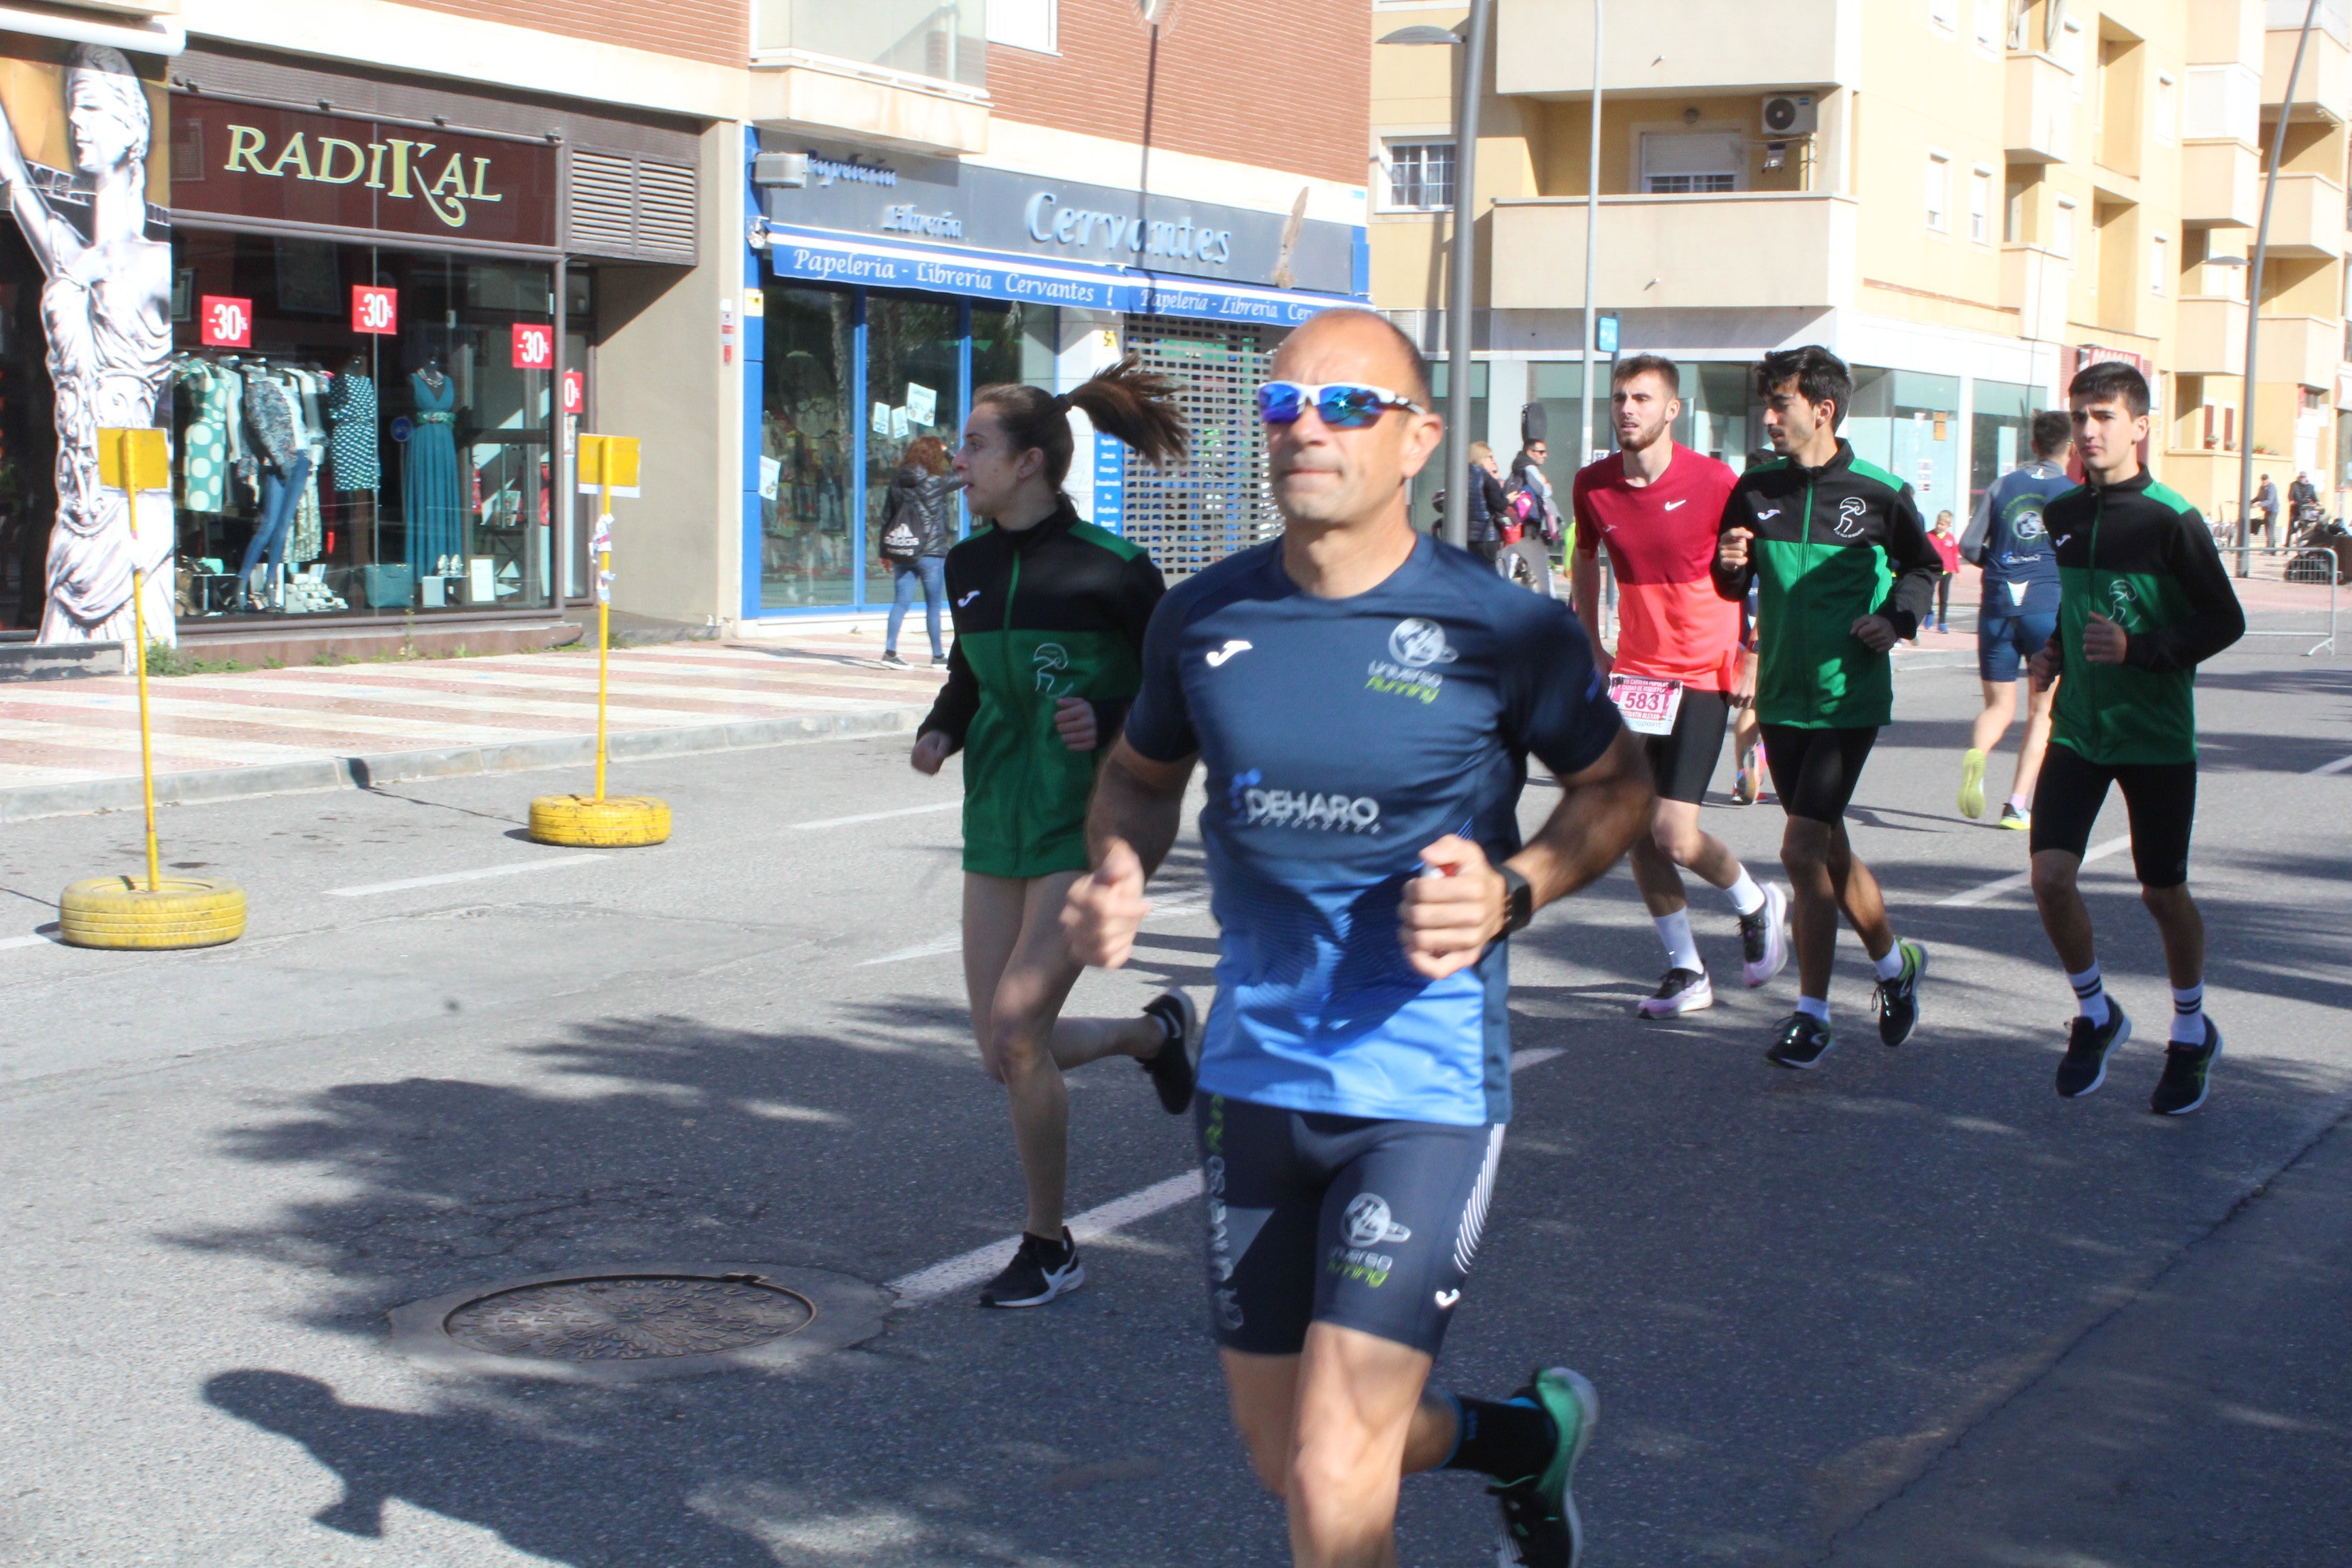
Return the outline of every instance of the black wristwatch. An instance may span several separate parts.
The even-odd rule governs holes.
[[[1505,883],[1505,921],[1496,940],[1507,938],[1530,923],[1534,910],[1532,889],[1527,879],[1506,863],[1496,868]]]

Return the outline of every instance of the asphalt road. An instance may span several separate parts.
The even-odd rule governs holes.
[[[1255,1493],[1232,1439],[1204,1336],[1192,1206],[1165,1206],[1090,1247],[1088,1289],[1041,1313],[983,1313],[962,1292],[895,1312],[880,1338],[794,1369],[607,1389],[425,1373],[386,1350],[386,1310],[464,1286],[574,1266],[690,1258],[821,1267],[886,1283],[1013,1233],[1021,1205],[1000,1101],[965,1036],[957,957],[957,816],[953,782],[912,775],[898,742],[847,742],[625,765],[615,779],[677,809],[672,844],[593,858],[520,841],[528,796],[578,784],[551,772],[170,810],[164,858],[243,880],[255,911],[243,942],[202,954],[107,956],[33,942],[0,948],[0,1562],[202,1566],[562,1563],[589,1568],[1265,1565],[1285,1560],[1279,1507]],[[2024,868],[2022,837],[1961,821],[1950,806],[1973,672],[1912,672],[1859,794],[1853,833],[1933,962],[1919,1037],[1898,1053],[1875,1044],[1860,950],[1847,942],[1833,997],[1843,1042],[1821,1072],[1781,1073],[1759,1057],[1794,975],[1675,1026],[1629,1019],[1662,964],[1622,872],[1548,913],[1514,945],[1518,1102],[1486,1245],[1440,1373],[1465,1392],[1506,1392],[1539,1362],[1567,1361],[1601,1385],[1605,1416],[1580,1487],[1595,1566],[1824,1563],[2162,1568],[2341,1564],[2351,1535],[2352,1035],[2342,1024],[2352,945],[2352,775],[2310,773],[2352,752],[2352,679],[2338,663],[2231,656],[2210,668],[2196,883],[2214,934],[2210,1003],[2230,1042],[2208,1110],[2178,1122],[2147,1114],[2167,1001],[2156,946],[2118,855],[2086,873],[2111,985],[2145,1026],[2096,1098],[2065,1104],[2049,1089],[2070,1001],[2022,891],[1939,905]],[[1114,1060],[1074,1075],[1073,1207],[1108,1204],[1183,1173],[1193,1152],[1133,1069]],[[137,863],[138,818],[119,814],[0,829],[0,942],[37,933],[66,880]],[[1073,1009],[1129,1010],[1170,982],[1206,988],[1214,948],[1189,828],[1136,966],[1083,981]],[[1489,1507],[1471,1478],[1444,1474],[1407,1487],[1404,1562],[1421,1568],[1488,1562]],[[1780,819],[1771,805],[1707,813],[1740,853],[1769,866]],[[1696,923],[1718,977],[1738,973],[1731,920],[1706,898]]]

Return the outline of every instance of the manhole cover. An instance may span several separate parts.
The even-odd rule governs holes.
[[[749,1263],[692,1264],[645,1261],[631,1267],[582,1269],[483,1283],[391,1311],[392,1346],[427,1365],[467,1373],[611,1383],[687,1376],[730,1370],[776,1370],[868,1340],[882,1331],[889,1297],[866,1281],[821,1269]]]
[[[816,1315],[809,1300],[789,1290],[753,1280],[641,1276],[582,1280],[508,1289],[467,1304],[445,1320],[448,1338],[465,1348],[503,1355],[579,1362],[602,1362],[715,1354],[767,1343],[804,1329]]]

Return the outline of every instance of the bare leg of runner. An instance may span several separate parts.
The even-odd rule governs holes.
[[[2030,808],[2052,730],[2053,705],[2059,682],[2053,681],[2047,689],[2036,692],[2029,689],[2028,721],[2021,746],[2011,795],[2026,803]]]

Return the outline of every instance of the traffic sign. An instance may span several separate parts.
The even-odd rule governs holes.
[[[1603,313],[1597,316],[1595,321],[1595,349],[1597,353],[1613,356],[1618,353],[1620,317],[1614,313]]]
[[[351,328],[355,332],[373,335],[390,335],[397,332],[397,290],[387,287],[359,285],[352,288]]]
[[[253,322],[252,300],[248,298],[203,296],[200,302],[200,334],[202,345],[211,347],[250,348]]]
[[[553,367],[552,330],[550,325],[517,323],[512,326],[512,367],[520,370],[547,371]]]

